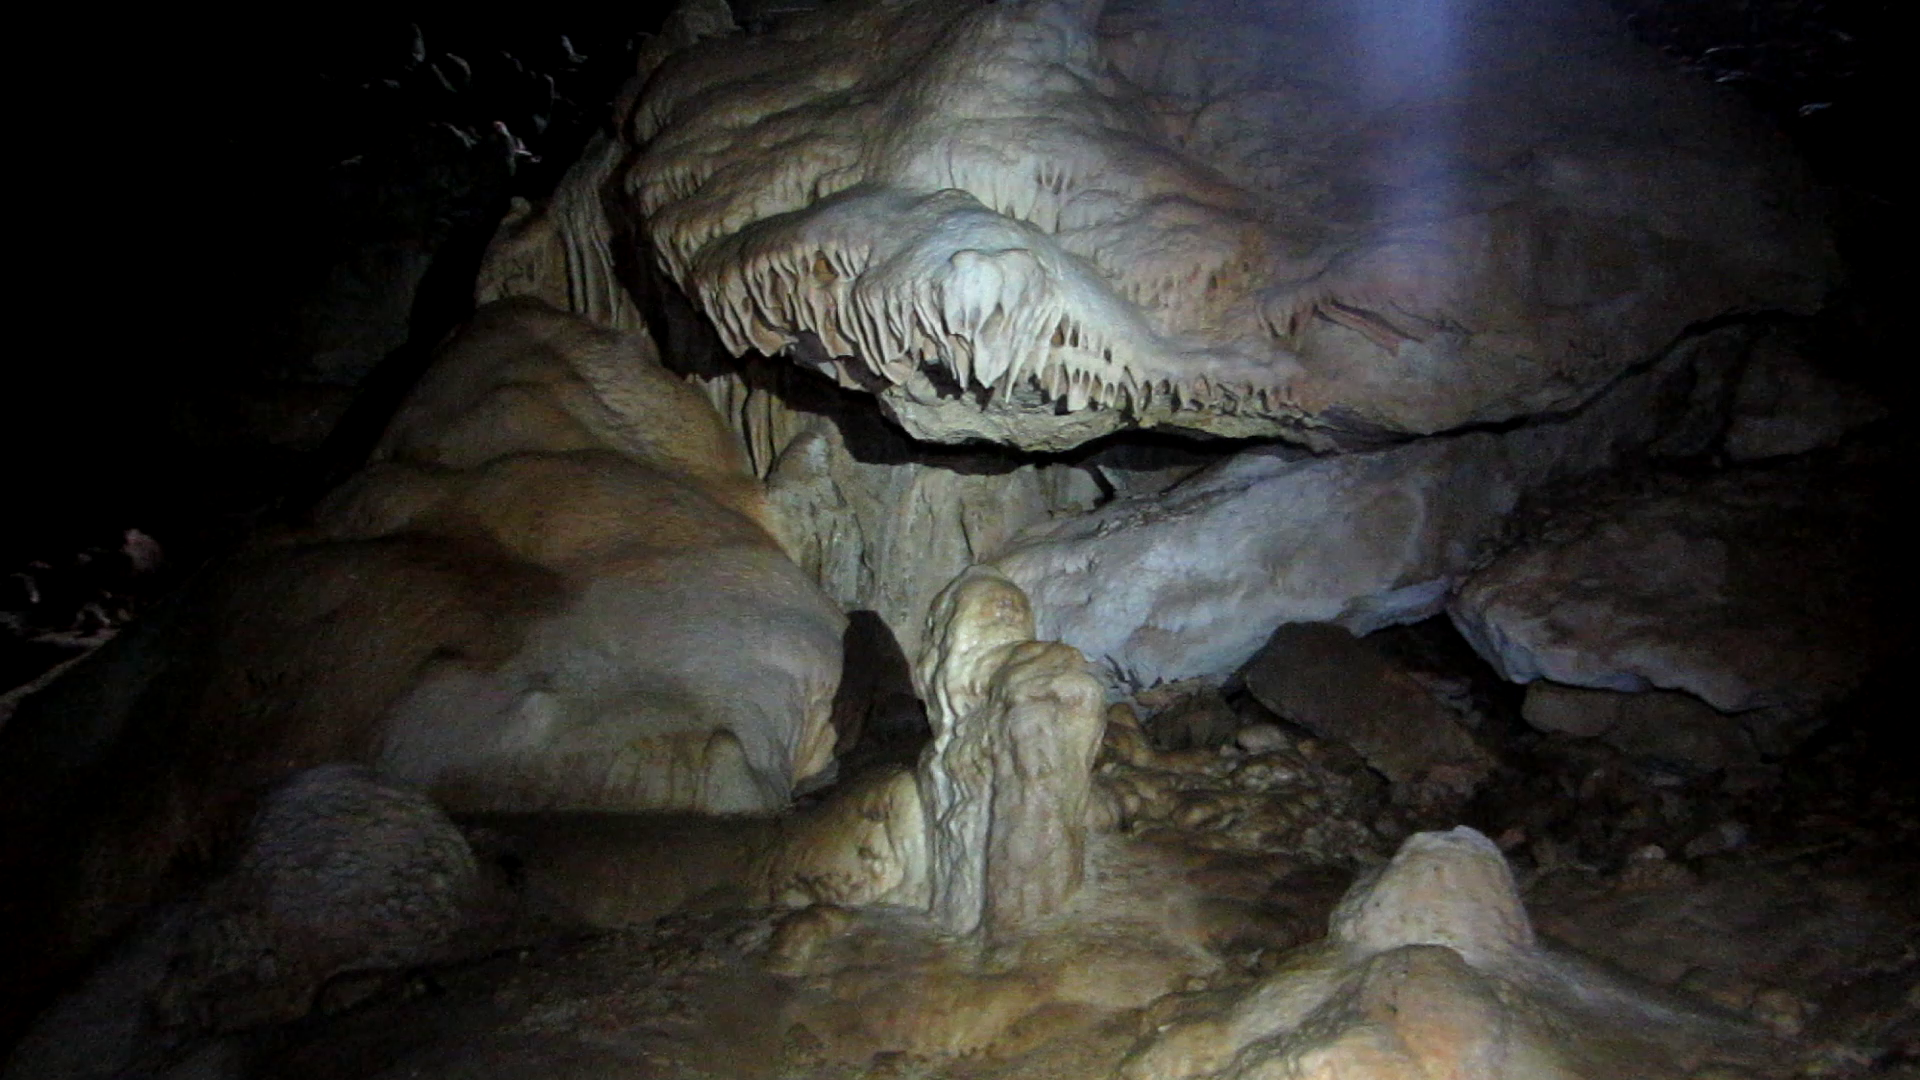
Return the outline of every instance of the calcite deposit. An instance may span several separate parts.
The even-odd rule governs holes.
[[[1569,408],[1661,349],[1686,325],[1741,305],[1807,306],[1817,300],[1832,263],[1806,191],[1759,132],[1628,45],[1591,10],[1488,1],[1425,19],[1370,19],[1347,6],[1311,0],[1249,13],[1226,4],[840,4],[763,36],[696,43],[659,65],[625,133],[638,152],[625,184],[652,257],[713,320],[732,352],[783,353],[873,393],[917,437],[952,442],[979,438],[1059,450],[1138,423],[1327,442],[1349,434],[1420,434]]]

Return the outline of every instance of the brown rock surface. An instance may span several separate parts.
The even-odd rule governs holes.
[[[1350,746],[1394,785],[1396,800],[1423,805],[1468,797],[1493,764],[1452,711],[1436,701],[1426,688],[1364,642],[1338,626],[1326,624],[1293,624],[1280,627],[1242,672],[1249,692],[1272,711],[1326,738]]]

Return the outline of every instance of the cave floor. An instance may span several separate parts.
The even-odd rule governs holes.
[[[984,950],[937,935],[912,913],[813,908],[791,913],[702,904],[626,929],[528,938],[483,960],[381,982],[334,984],[315,1017],[269,1034],[207,1046],[202,1054],[244,1054],[249,1075],[302,1078],[618,1077],[819,1080],[1109,1077],[1172,1019],[1225,1008],[1299,945],[1318,937],[1354,870],[1303,856],[1243,850],[1207,827],[1098,838],[1090,885],[1071,909],[1023,940]],[[1733,1066],[1679,1053],[1680,1067],[1631,1075],[1733,1078],[1920,1076],[1920,860],[1914,857],[1910,800],[1876,782],[1895,767],[1885,744],[1844,739],[1817,750],[1805,768],[1825,782],[1779,797],[1780,813],[1737,850],[1692,857],[1641,850],[1614,866],[1582,862],[1579,842],[1517,844],[1509,854],[1537,929],[1552,948],[1592,960],[1651,993],[1752,1031],[1757,1050]]]

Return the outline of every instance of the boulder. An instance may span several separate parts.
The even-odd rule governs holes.
[[[1850,478],[1802,462],[1782,468],[1737,470],[1699,480],[1667,475],[1600,493],[1556,511],[1543,526],[1466,582],[1447,609],[1456,626],[1501,675],[1520,683],[1545,678],[1568,686],[1635,692],[1656,688],[1686,691],[1722,712],[1739,714],[1765,753],[1783,753],[1811,715],[1857,686],[1876,652],[1862,576],[1866,508]]]
[[[1350,746],[1393,784],[1396,801],[1424,806],[1462,802],[1493,767],[1492,757],[1477,745],[1454,711],[1442,704],[1404,670],[1342,628],[1327,624],[1290,624],[1281,627],[1241,672],[1249,693],[1269,709],[1327,739]]]
[[[1523,497],[1617,465],[1668,435],[1716,426],[1702,421],[1723,413],[1717,402],[1696,400],[1692,392],[1702,368],[1719,368],[1744,340],[1744,332],[1716,331],[1684,342],[1656,364],[1621,380],[1583,409],[1509,430],[1433,437],[1370,452],[1318,457],[1279,445],[1248,448],[1156,494],[1116,499],[1090,512],[1033,524],[989,560],[1033,598],[1040,636],[1072,644],[1108,669],[1121,684],[1137,688],[1189,677],[1225,675],[1242,665],[1281,624],[1333,622],[1359,635],[1437,615],[1460,582],[1500,544]]]
[[[243,837],[236,862],[200,894],[147,918],[84,983],[49,1010],[15,1050],[3,1075],[12,1078],[144,1074],[185,1042],[305,1016],[336,975],[371,980],[460,956],[462,935],[495,917],[479,864],[464,835],[433,802],[416,792],[381,784],[363,767],[330,764],[297,774],[267,795]]]
[[[1725,453],[1736,462],[1800,454],[1833,444],[1849,432],[1886,416],[1886,408],[1864,392],[1823,374],[1784,334],[1775,333],[1758,341],[1735,389],[1730,423],[1724,437]]]

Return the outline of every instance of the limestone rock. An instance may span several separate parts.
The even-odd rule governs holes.
[[[1537,729],[1579,736],[1595,736],[1625,753],[1712,770],[1758,761],[1751,739],[1737,718],[1724,715],[1687,693],[1659,691],[1635,693],[1567,687],[1543,680],[1529,684],[1523,706],[1523,717]]]
[[[800,907],[816,904],[847,906],[888,905],[921,908],[928,906],[927,828],[914,775],[908,770],[878,770],[837,790],[822,804],[781,822],[768,851],[750,871],[750,891],[759,899],[776,905]]]
[[[1162,692],[1175,687],[1185,687],[1187,691],[1154,712],[1146,726],[1157,748],[1168,750],[1211,749],[1233,742],[1241,720],[1217,687],[1207,681],[1197,686],[1193,683],[1172,684],[1156,688],[1154,692]],[[1135,698],[1143,703],[1149,692],[1143,692]]]
[[[1283,625],[1242,672],[1249,692],[1269,709],[1323,737],[1349,745],[1393,783],[1399,801],[1421,804],[1464,800],[1492,767],[1491,757],[1477,745],[1455,715],[1406,672],[1340,627],[1326,624]]]
[[[1729,459],[1743,461],[1798,454],[1834,443],[1848,432],[1887,415],[1884,407],[1864,393],[1824,375],[1779,333],[1760,340],[1737,385],[1730,424],[1723,441]]]
[[[1331,446],[1348,433],[1427,433],[1572,408],[1692,324],[1739,305],[1790,306],[1814,303],[1833,259],[1801,182],[1764,136],[1617,35],[1602,10],[1482,0],[1452,14],[1475,32],[1453,36],[1449,68],[1432,70],[1405,20],[1357,20],[1348,6],[1300,0],[1257,20],[1228,3],[1101,7],[1049,2],[971,6],[866,1],[792,19],[776,33],[698,43],[662,62],[638,100],[627,139],[638,151],[624,193],[661,268],[710,316],[731,352],[781,354],[870,393],[917,438],[1062,450],[1129,426],[1169,424],[1231,436],[1284,435]],[[1640,132],[1693,131],[1685,146]]]
[[[180,1020],[188,1015],[223,1031],[302,1015],[327,979],[346,971],[398,971],[444,957],[455,934],[473,919],[480,895],[479,868],[463,834],[432,801],[417,792],[383,785],[364,767],[334,765],[308,770],[274,791],[254,818],[235,867],[208,891],[163,991],[162,1011]]]
[[[1021,465],[1000,471],[979,472],[908,460],[888,464],[863,460],[850,449],[838,425],[817,419],[781,451],[767,479],[773,524],[795,561],[847,610],[873,609],[890,626],[909,657],[919,655],[927,612],[935,596],[964,569],[1004,549],[1020,530],[1050,519],[1055,513],[1091,504],[1090,482],[1082,471],[1062,466]]]
[[[1356,883],[1331,917],[1329,940],[1370,955],[1409,945],[1442,945],[1476,967],[1501,967],[1531,948],[1535,939],[1510,870],[1497,847],[1478,831],[1462,826],[1446,832],[1419,833],[1409,838],[1386,865]]]
[[[342,974],[377,976],[455,957],[459,935],[489,917],[479,867],[465,837],[437,806],[419,793],[381,784],[364,768],[332,764],[297,774],[268,794],[247,830],[236,863],[202,893],[148,917],[85,982],[46,1013],[8,1059],[7,1079],[145,1074],[182,1041],[305,1016],[327,980]]]
[[[993,563],[1034,598],[1041,635],[1070,643],[1109,666],[1123,683],[1136,686],[1231,671],[1254,652],[1280,622],[1334,620],[1360,633],[1427,616],[1439,607],[1471,551],[1490,542],[1521,492],[1498,436],[1471,435],[1425,441],[1385,451],[1320,459],[1278,450],[1252,450],[1154,498],[1122,502],[1031,530]]]
[[[1871,662],[1873,647],[1859,577],[1864,509],[1846,479],[1801,463],[1790,468],[1735,471],[1701,481],[1666,476],[1562,510],[1541,529],[1468,581],[1448,609],[1467,640],[1507,678],[1524,683],[1543,678],[1571,686],[1638,692],[1654,687],[1687,691],[1721,712],[1739,713],[1767,753],[1783,752],[1799,719],[1851,690]]]
[[[1390,863],[1355,883],[1332,917],[1329,939],[1283,959],[1279,969],[1226,1008],[1202,1004],[1156,1032],[1120,1070],[1125,1080],[1166,1080],[1204,1076],[1251,1080],[1337,1080],[1344,1076],[1412,1080],[1441,1076],[1472,1080],[1610,1080],[1615,1077],[1681,1080],[1707,1065],[1748,1066],[1779,1059],[1768,1033],[1660,998],[1594,968],[1544,952],[1537,945],[1510,873],[1494,844],[1471,829],[1412,836]]]
[[[1438,614],[1456,585],[1500,542],[1523,495],[1610,467],[1670,432],[1698,427],[1698,417],[1720,405],[1691,397],[1697,374],[1733,335],[1718,332],[1690,340],[1648,369],[1624,379],[1582,410],[1506,432],[1440,436],[1372,452],[1319,457],[1273,446],[1245,450],[1156,495],[1115,501],[1086,514],[1032,526],[990,561],[1033,598],[1040,634],[1078,647],[1131,687],[1237,669],[1282,623],[1334,622],[1359,635]]]
[[[931,911],[937,924],[956,933],[983,928],[992,936],[1012,931],[1060,908],[1079,888],[1084,872],[1090,773],[1105,723],[1105,694],[1073,648],[1033,640],[1033,615],[1024,594],[1002,576],[986,568],[972,568],[944,590],[929,613],[926,642],[915,680],[928,706],[933,739],[922,758],[919,774],[923,811],[929,823]]]

